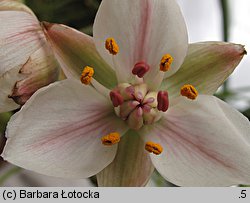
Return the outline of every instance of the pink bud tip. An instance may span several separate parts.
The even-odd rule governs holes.
[[[112,102],[114,107],[117,107],[123,103],[123,98],[119,92],[115,91],[111,91],[110,94],[110,98]]]
[[[138,76],[140,78],[144,77],[144,75],[148,72],[150,68],[148,64],[142,61],[137,63],[136,63],[132,71],[133,74]]]
[[[144,112],[149,113],[151,111],[152,107],[151,106],[146,104],[147,105],[143,105],[143,107],[142,107]]]
[[[141,107],[140,106],[137,110],[136,115],[139,119],[143,114],[143,111]]]
[[[125,89],[125,90],[127,94],[131,96],[134,95],[135,91],[134,87],[132,86],[130,86]]]
[[[165,91],[159,91],[157,97],[158,104],[157,105],[157,109],[160,111],[166,112],[168,110],[169,104],[168,93]]]
[[[136,95],[135,94],[136,99],[140,102],[143,100],[143,96],[142,92],[138,91]]]
[[[156,100],[152,97],[148,98],[145,102],[144,100],[144,104],[149,104],[154,102]]]

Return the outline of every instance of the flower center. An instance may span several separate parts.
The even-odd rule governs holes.
[[[166,112],[169,107],[169,100],[167,91],[150,91],[146,83],[135,84],[125,83],[121,83],[115,88],[110,92],[110,98],[114,107],[116,115],[126,122],[131,129],[138,130],[144,125],[149,125],[159,121],[162,115],[162,112]],[[144,81],[143,78],[150,70],[150,66],[147,62],[143,61],[138,61],[134,66],[132,70],[132,74],[137,78],[141,78],[140,82]],[[188,98],[189,99],[194,100],[198,97],[198,92],[195,87],[189,84],[181,86],[180,95]],[[117,144],[120,140],[120,134],[117,132],[113,132],[109,134],[102,137],[101,140],[103,145],[110,146]],[[94,74],[94,69],[88,66],[83,69],[80,79],[83,84],[88,85],[92,84],[91,80]],[[173,57],[169,54],[165,54],[162,58],[159,65],[160,67],[159,71],[165,72],[169,71],[173,62]],[[105,42],[105,47],[111,55],[117,55],[119,52],[119,47],[114,38],[108,38]],[[163,148],[160,144],[149,141],[145,145],[145,150],[156,155],[162,154]]]
[[[114,106],[116,115],[126,122],[131,129],[139,130],[143,125],[149,125],[154,123],[158,121],[161,117],[161,111],[167,111],[169,102],[168,101],[168,96],[167,92],[162,91],[158,92],[149,91],[146,83],[132,85],[128,83],[121,83],[114,89],[110,93],[110,98]]]

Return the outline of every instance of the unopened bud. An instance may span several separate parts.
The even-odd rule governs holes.
[[[54,82],[58,79],[59,73],[59,66],[53,54],[46,45],[35,52],[30,56],[25,64],[23,64],[19,71],[19,73],[23,79],[16,81],[11,94],[10,93],[9,98],[12,98],[17,104],[21,105],[25,104],[28,99],[39,89],[50,84],[50,83]]]

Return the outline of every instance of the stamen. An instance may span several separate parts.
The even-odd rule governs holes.
[[[87,66],[83,69],[80,79],[83,84],[88,85],[91,83],[91,80],[94,74],[94,69],[88,66]]]
[[[173,61],[173,59],[171,55],[169,54],[167,54],[163,56],[160,63],[160,70],[164,72],[168,71],[169,70],[171,65]]]
[[[105,43],[105,48],[111,53],[109,54],[116,55],[119,51],[119,47],[114,38],[108,38]]]
[[[157,97],[158,104],[157,105],[157,109],[160,111],[166,112],[168,109],[169,105],[168,92],[164,91],[159,91]]]
[[[181,89],[180,91],[181,95],[186,97],[192,100],[195,100],[196,99],[198,95],[198,91],[196,90],[194,86],[187,84],[189,85],[184,85]]]
[[[121,103],[122,105],[124,101],[122,95],[117,91],[114,90],[110,92],[110,98],[112,102],[114,107],[117,107],[121,105]]]
[[[150,141],[145,144],[145,148],[148,152],[153,153],[156,155],[158,155],[162,153],[163,149],[161,145]]]
[[[119,142],[120,140],[120,134],[116,132],[112,132],[114,133],[111,133],[107,135],[102,137],[101,140],[103,145],[109,145],[107,146],[113,145]]]
[[[148,64],[142,61],[137,63],[136,63],[132,71],[133,74],[138,76],[139,78],[143,78],[145,74],[149,71],[150,68]]]

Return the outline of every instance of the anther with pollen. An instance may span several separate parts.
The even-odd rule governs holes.
[[[164,91],[159,91],[157,96],[157,100],[158,104],[157,105],[157,109],[160,111],[166,112],[168,109],[169,105],[168,92]]]
[[[113,89],[110,93],[110,98],[112,102],[114,107],[117,107],[123,104],[124,100],[122,96],[118,91],[114,90]]]
[[[94,69],[88,66],[87,66],[83,69],[80,79],[83,84],[88,85],[91,83],[91,80],[94,74]]]
[[[181,89],[180,91],[181,95],[186,97],[192,100],[195,100],[196,99],[198,95],[198,91],[196,90],[194,86],[187,84],[189,85],[184,85]]]
[[[114,38],[108,38],[105,43],[105,47],[109,52],[110,54],[115,55],[119,52],[119,47]]]
[[[138,76],[139,78],[143,78],[145,74],[149,71],[150,68],[148,64],[142,61],[137,63],[136,63],[132,71],[133,74]]]
[[[102,137],[101,140],[103,145],[107,145],[110,146],[115,144],[119,142],[120,140],[120,134],[116,132],[112,132],[114,133],[111,133],[107,135]]]
[[[155,153],[153,154],[158,155],[162,153],[163,149],[161,145],[150,141],[151,142],[147,142],[145,145],[145,150],[146,150],[151,153]]]
[[[173,59],[171,55],[169,54],[167,54],[163,56],[160,63],[160,70],[164,72],[168,71],[170,68],[173,61]]]

